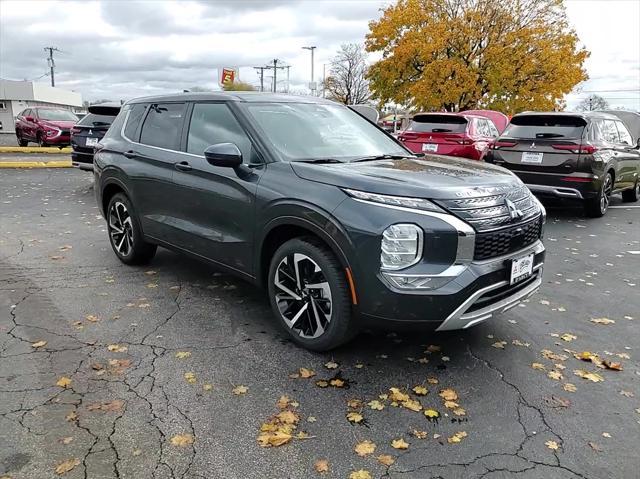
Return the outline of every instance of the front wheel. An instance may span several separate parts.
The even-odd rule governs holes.
[[[20,147],[24,147],[28,146],[28,140],[23,139],[21,135],[17,133],[16,138],[17,136],[17,141]]]
[[[48,146],[42,134],[38,134],[37,138],[37,142],[40,147],[46,147]]]
[[[622,192],[622,200],[625,202],[637,202],[640,197],[640,179],[637,179],[635,185],[632,189],[626,190]]]
[[[595,218],[604,216],[608,210],[611,194],[613,190],[613,177],[611,173],[607,173],[602,183],[601,189],[595,197],[586,201],[584,206],[587,216]]]
[[[357,328],[351,313],[350,296],[345,271],[333,253],[323,244],[314,238],[305,237],[292,239],[280,246],[272,258],[269,271],[268,293],[273,311],[281,325],[295,342],[307,349],[317,351],[326,351],[344,344],[356,334]]]
[[[149,262],[154,256],[158,246],[145,242],[137,216],[128,197],[122,193],[117,193],[110,199],[107,210],[107,226],[110,242],[113,250],[118,258],[125,264],[144,264]]]

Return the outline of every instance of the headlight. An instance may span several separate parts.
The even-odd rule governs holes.
[[[381,244],[381,268],[385,270],[399,270],[410,266],[418,262],[422,256],[423,236],[423,230],[414,224],[396,224],[390,226],[383,232]]]
[[[420,198],[402,197],[378,194],[349,189],[343,189],[343,191],[354,198],[366,201],[394,206],[430,211],[439,212],[445,212],[442,209],[428,200]]]

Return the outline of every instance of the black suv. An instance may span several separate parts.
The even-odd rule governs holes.
[[[71,128],[71,135],[70,142],[73,150],[71,156],[73,166],[83,170],[93,171],[93,159],[94,149],[98,143],[104,136],[120,110],[120,104],[116,103],[102,103],[104,104],[93,105],[88,107],[88,114]]]
[[[502,135],[493,143],[485,157],[485,161],[506,167],[518,175],[531,191],[538,195],[582,200],[588,217],[601,217],[606,213],[612,193],[622,192],[623,201],[636,202],[640,194],[640,140],[635,145],[624,123],[616,116],[602,112],[568,113],[541,113],[529,112],[514,116]]]
[[[128,264],[149,262],[159,245],[206,260],[253,283],[265,286],[278,321],[297,343],[314,350],[328,350],[352,338],[358,328],[380,322],[390,325],[417,324],[440,330],[466,328],[507,310],[532,294],[540,287],[544,252],[541,236],[545,219],[544,209],[517,177],[501,167],[434,155],[418,158],[381,129],[347,107],[323,99],[253,93],[187,94],[137,99],[127,102],[96,150],[94,167],[96,199],[107,221],[109,239],[117,258]]]

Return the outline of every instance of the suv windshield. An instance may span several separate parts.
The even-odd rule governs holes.
[[[76,124],[80,126],[99,127],[105,126],[108,127],[112,123],[116,116],[106,115],[101,115],[89,113]]]
[[[364,157],[390,155],[410,156],[411,154],[375,126],[346,107],[337,105],[297,103],[248,103],[245,108],[262,130],[266,133],[266,137],[285,161],[294,161],[327,158],[342,161],[346,161]]]
[[[414,116],[406,131],[420,133],[426,132],[441,133],[465,133],[468,121],[463,117],[457,117],[449,115],[432,115],[423,114]]]
[[[44,120],[63,121],[70,121],[77,122],[78,118],[71,112],[67,110],[41,109],[37,110],[39,118]]]
[[[581,138],[587,121],[580,117],[548,115],[525,115],[520,117],[515,116],[502,134],[503,137],[528,139],[545,138],[568,138],[577,139]]]

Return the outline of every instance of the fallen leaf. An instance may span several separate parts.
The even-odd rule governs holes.
[[[612,370],[621,371],[623,370],[623,365],[619,362],[612,362],[608,360],[604,359],[603,362],[604,366],[608,369]]]
[[[565,333],[561,335],[560,338],[561,339],[566,342],[570,342],[578,338],[574,335],[569,333]]]
[[[335,369],[339,367],[338,363],[337,363],[333,361],[330,361],[324,364],[324,366],[328,369]]]
[[[437,378],[433,377],[429,377],[428,379],[427,377],[427,383],[434,385],[439,383],[439,380]]]
[[[552,351],[545,349],[541,351],[542,355],[547,359],[554,361],[564,361],[568,358],[569,357],[563,354],[559,354],[555,353]]]
[[[604,432],[603,431],[602,436],[606,438],[610,438],[612,437],[610,433],[606,432]]]
[[[329,386],[329,385],[328,381],[324,380],[317,380],[315,384],[319,387],[321,388],[325,388]]]
[[[363,406],[363,404],[361,400],[357,399],[349,399],[347,402],[348,407],[354,409],[361,409]]]
[[[39,348],[44,346],[48,343],[46,342],[48,341],[42,340],[35,342],[30,345],[34,348]]]
[[[330,385],[337,388],[341,388],[345,386],[345,384],[346,384],[344,380],[339,378],[334,378],[329,381],[329,383]]]
[[[566,383],[563,385],[563,389],[568,392],[576,392],[577,389],[575,385],[571,383]]]
[[[453,414],[457,416],[466,416],[466,410],[460,407],[453,409]]]
[[[432,419],[438,418],[440,414],[439,413],[439,412],[433,409],[426,409],[425,411],[424,409],[424,414],[427,418]]]
[[[187,351],[178,351],[177,353],[176,351],[175,357],[179,359],[183,359],[187,358],[191,356],[191,352]]]
[[[239,385],[232,389],[232,393],[235,395],[243,395],[247,393],[248,392],[248,388],[247,387],[243,385]]]
[[[366,404],[372,409],[375,410],[383,410],[385,406],[380,401],[376,400],[373,400]]]
[[[73,422],[77,420],[77,415],[75,411],[70,411],[65,417],[65,419],[69,422]]]
[[[459,443],[465,438],[467,437],[467,433],[464,431],[460,431],[455,433],[450,437],[446,439],[449,444],[454,444]]]
[[[559,446],[556,441],[549,440],[545,442],[546,447],[552,450],[558,450],[559,448]]]
[[[403,392],[398,388],[394,387],[393,387],[388,390],[390,391],[389,398],[392,401],[398,402],[400,403],[406,401],[410,399],[409,395]]]
[[[203,390],[207,391],[211,391],[213,389],[213,385],[208,383],[204,383],[206,384],[203,384]]]
[[[68,472],[72,470],[80,464],[80,460],[76,458],[72,458],[67,460],[60,463],[55,467],[55,471],[57,475],[63,475]]]
[[[53,260],[60,260],[64,259],[64,256],[58,255],[53,255],[55,256],[50,256],[50,259]]]
[[[349,479],[372,479],[371,475],[368,471],[360,469],[361,470],[351,472],[349,476]]]
[[[297,424],[299,421],[299,415],[294,412],[290,410],[286,410],[277,414],[276,417],[281,423],[286,424]]]
[[[620,393],[622,395],[629,398],[634,397],[634,396],[633,392],[629,391],[621,390]]]
[[[427,394],[428,393],[428,389],[426,387],[418,385],[419,386],[414,386],[413,389],[412,389],[415,394],[419,396],[423,396]]]
[[[553,370],[548,372],[547,376],[550,378],[558,381],[563,379],[563,375],[559,372],[555,370]]]
[[[65,376],[61,376],[56,383],[56,385],[60,387],[65,388],[69,387],[71,384],[71,379]]]
[[[349,422],[357,424],[362,422],[365,418],[360,413],[351,411],[353,412],[351,412],[347,413],[346,417]]]
[[[615,320],[612,320],[608,318],[594,318],[590,320],[590,322],[598,324],[606,325],[615,323]]]
[[[440,391],[439,396],[445,400],[450,401],[455,401],[459,398],[455,390],[451,389],[447,388],[449,389],[444,389]]]
[[[290,399],[287,395],[282,395],[277,402],[276,405],[279,409],[284,409],[288,407],[290,403]]]
[[[586,379],[593,382],[599,382],[604,381],[604,378],[600,375],[596,373],[590,372],[583,370],[574,370],[574,374],[584,379]]]
[[[67,445],[72,442],[74,438],[70,436],[66,437],[64,437],[59,440],[60,443]]]
[[[185,447],[194,444],[194,439],[193,435],[189,434],[179,434],[173,436],[170,440],[171,444],[178,447]]]
[[[127,346],[115,344],[111,344],[109,345],[108,345],[107,349],[112,352],[126,352],[128,348],[127,347]]]
[[[390,455],[380,455],[375,459],[381,464],[386,466],[390,466],[394,464],[395,460],[394,456]]]
[[[426,438],[428,434],[426,431],[415,430],[415,428],[412,432],[413,436],[419,439],[426,439]]]
[[[299,376],[302,378],[310,378],[314,376],[315,376],[316,373],[313,370],[305,368],[300,368],[299,371]]]
[[[100,320],[100,318],[94,315],[88,315],[84,318],[88,321],[91,322],[99,322]]]
[[[185,374],[184,372],[184,377],[187,382],[191,384],[195,384],[197,381],[196,375],[192,372],[186,372]]]
[[[531,367],[536,370],[545,370],[545,368],[544,364],[535,362],[531,364]]]
[[[590,441],[588,444],[593,450],[597,452],[601,452],[603,449],[597,443],[593,442]]]
[[[356,444],[354,448],[355,451],[359,456],[364,457],[374,452],[376,448],[376,444],[368,440],[366,440]]]
[[[392,440],[391,445],[394,449],[404,450],[408,449],[409,445],[403,438],[399,438],[399,439]]]
[[[495,348],[501,349],[505,349],[505,345],[508,343],[505,341],[499,341],[494,343],[491,345]]]
[[[140,456],[142,454],[142,450],[138,448],[137,448],[132,451],[132,455],[135,457]]]
[[[319,473],[325,473],[329,471],[329,462],[325,459],[319,459],[321,460],[316,460],[314,464],[314,469]]]

